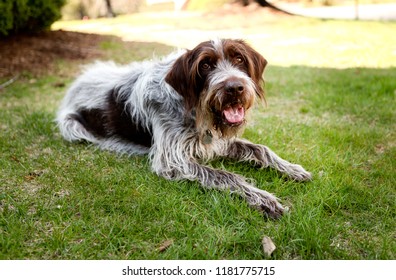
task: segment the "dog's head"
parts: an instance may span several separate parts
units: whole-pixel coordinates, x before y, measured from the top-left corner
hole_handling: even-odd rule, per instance
[[[176,60],[166,78],[166,82],[172,86],[183,97],[187,111],[196,111],[196,126],[202,140],[217,134],[218,137],[232,137],[242,133],[247,113],[254,103],[256,98],[264,100],[264,93],[262,87],[262,75],[267,62],[262,56],[242,40],[221,39],[223,40],[208,41],[201,43],[192,50],[188,51]]]

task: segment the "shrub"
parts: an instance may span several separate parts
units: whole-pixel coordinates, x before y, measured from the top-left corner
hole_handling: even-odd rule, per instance
[[[61,16],[60,11],[61,8],[65,2],[65,0],[9,0],[0,2],[0,35],[8,35],[18,33],[36,32],[50,27],[51,24]]]

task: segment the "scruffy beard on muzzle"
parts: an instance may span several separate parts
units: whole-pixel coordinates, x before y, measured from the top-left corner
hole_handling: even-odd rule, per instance
[[[209,83],[209,86],[201,93],[201,97],[198,105],[196,109],[196,125],[199,135],[201,143],[206,144],[204,145],[210,144],[217,139],[222,138],[228,139],[241,136],[244,130],[247,120],[248,114],[255,101],[256,92],[254,83],[247,77],[238,78],[243,84],[244,88],[243,93],[236,95],[227,93],[224,87],[224,82],[217,84]]]

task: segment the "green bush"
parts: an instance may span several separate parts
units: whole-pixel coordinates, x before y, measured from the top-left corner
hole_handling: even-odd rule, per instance
[[[8,35],[18,33],[23,33],[39,31],[48,28],[55,20],[59,19],[61,15],[60,10],[66,0],[8,0],[0,2],[0,35]]]

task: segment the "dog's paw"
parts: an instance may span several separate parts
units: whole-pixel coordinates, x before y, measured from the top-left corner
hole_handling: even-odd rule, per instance
[[[312,174],[304,169],[301,165],[294,164],[290,164],[287,169],[286,172],[289,177],[294,180],[299,182],[308,181],[312,180]]]
[[[278,201],[274,201],[276,202],[271,202],[271,204],[269,207],[268,203],[260,205],[260,210],[268,217],[273,219],[277,219],[281,218],[284,213],[287,212],[287,209],[281,205]]]
[[[258,210],[266,215],[267,217],[275,219],[279,219],[286,210],[274,195],[266,191],[251,186],[244,189],[244,196],[250,206]]]
[[[273,219],[277,219],[281,218],[284,213],[288,211],[288,208],[283,207],[281,203],[274,197],[268,198],[268,197],[264,200],[263,200],[261,204],[257,205],[259,207],[256,207],[268,217]]]

